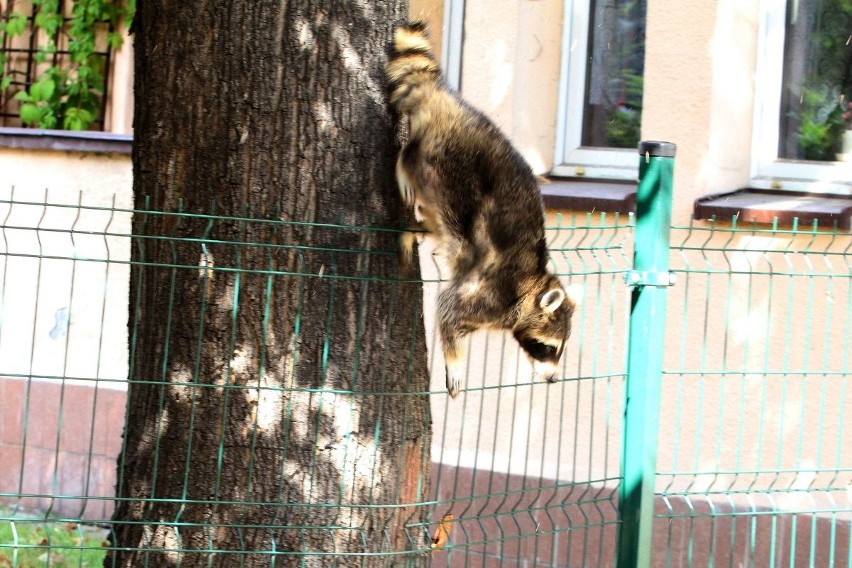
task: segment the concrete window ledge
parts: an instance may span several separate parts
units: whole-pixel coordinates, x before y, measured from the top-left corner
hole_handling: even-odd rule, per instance
[[[118,134],[102,132],[86,131],[42,130],[37,129],[2,127],[0,131],[0,148],[6,148],[36,150],[49,150],[92,153],[106,153],[130,155],[133,138],[130,134]]]
[[[748,188],[726,193],[706,196],[694,201],[694,219],[710,219],[714,217],[721,221],[727,221],[736,216],[740,222],[772,223],[777,217],[779,225],[788,226],[792,225],[794,218],[798,218],[800,228],[810,225],[815,219],[819,229],[833,229],[836,225],[838,229],[849,230],[852,226],[852,198],[839,195],[754,189]]]
[[[540,187],[545,207],[549,209],[569,209],[587,212],[607,212],[627,214],[635,211],[637,183],[633,182],[579,178],[551,178],[546,183],[542,183]]]

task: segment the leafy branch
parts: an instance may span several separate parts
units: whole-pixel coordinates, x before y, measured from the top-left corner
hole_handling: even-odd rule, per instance
[[[49,129],[86,130],[98,119],[105,88],[105,58],[97,49],[99,34],[111,49],[118,49],[123,43],[122,28],[130,25],[135,9],[135,0],[72,0],[70,14],[66,16],[60,10],[60,0],[32,0],[33,16],[11,10],[11,1],[0,21],[0,45],[8,45],[11,39],[29,32],[36,37],[48,39],[38,45],[32,58],[42,71],[35,81],[14,93],[14,98],[20,102],[19,113],[21,121],[26,125]],[[8,54],[0,50],[0,90],[5,91],[13,87],[15,76],[24,74],[21,70],[7,69]],[[60,58],[57,42],[62,36],[68,45]]]

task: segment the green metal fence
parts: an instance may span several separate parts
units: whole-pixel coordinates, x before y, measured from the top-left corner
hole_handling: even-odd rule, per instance
[[[852,237],[849,233],[815,227],[740,226],[734,223],[700,223],[672,230],[672,265],[681,278],[670,293],[666,359],[663,373],[660,453],[656,475],[655,560],[662,565],[684,565],[699,557],[717,565],[770,566],[852,566],[852,437],[852,403],[850,399],[850,323],[852,317]]]
[[[852,409],[849,392],[852,285],[852,235],[832,228],[739,225],[736,221],[699,222],[671,229],[668,267],[644,268],[632,262],[641,225],[630,216],[552,213],[547,220],[553,266],[577,301],[574,331],[564,357],[562,379],[554,385],[530,383],[525,360],[510,337],[487,331],[470,339],[466,384],[457,400],[447,398],[434,327],[434,301],[442,285],[440,261],[422,250],[425,304],[424,319],[430,351],[433,442],[430,498],[417,506],[427,509],[428,524],[407,527],[410,533],[438,533],[442,517],[453,514],[443,547],[419,552],[434,566],[607,566],[649,563],[655,566],[852,566]],[[58,194],[35,197],[5,193],[0,204],[0,566],[96,566],[104,556],[123,422],[128,359],[127,309],[131,211],[112,202],[83,201]],[[657,398],[653,375],[627,379],[630,311],[648,289],[666,301]],[[271,565],[301,565],[292,557],[268,550]],[[634,331],[633,346],[649,351],[653,343]],[[649,156],[646,165],[666,168],[666,156]],[[403,565],[406,556],[390,557],[386,565]],[[636,487],[646,500],[629,501]],[[667,270],[678,278],[668,287]]]

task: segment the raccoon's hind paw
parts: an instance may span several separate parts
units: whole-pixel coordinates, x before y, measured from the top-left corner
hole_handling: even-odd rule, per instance
[[[415,196],[413,188],[406,178],[399,181],[399,190],[401,198],[405,207],[410,209],[415,207]]]
[[[396,175],[399,192],[404,205],[407,208],[413,208],[415,204],[415,191],[404,165],[403,158],[403,152],[400,152],[396,167]]]
[[[397,257],[400,272],[404,277],[409,277],[413,275],[413,256],[414,246],[416,239],[416,234],[407,230],[401,234],[399,238]]]

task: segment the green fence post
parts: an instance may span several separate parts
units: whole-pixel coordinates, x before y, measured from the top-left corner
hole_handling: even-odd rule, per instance
[[[622,442],[622,481],[619,497],[621,523],[619,533],[618,564],[619,568],[650,567],[654,500],[654,489],[659,421],[660,391],[665,324],[666,288],[674,282],[669,270],[669,234],[671,223],[672,185],[676,145],[666,142],[643,141],[639,145],[640,158],[633,270],[626,274],[626,281],[632,288],[625,408]]]

